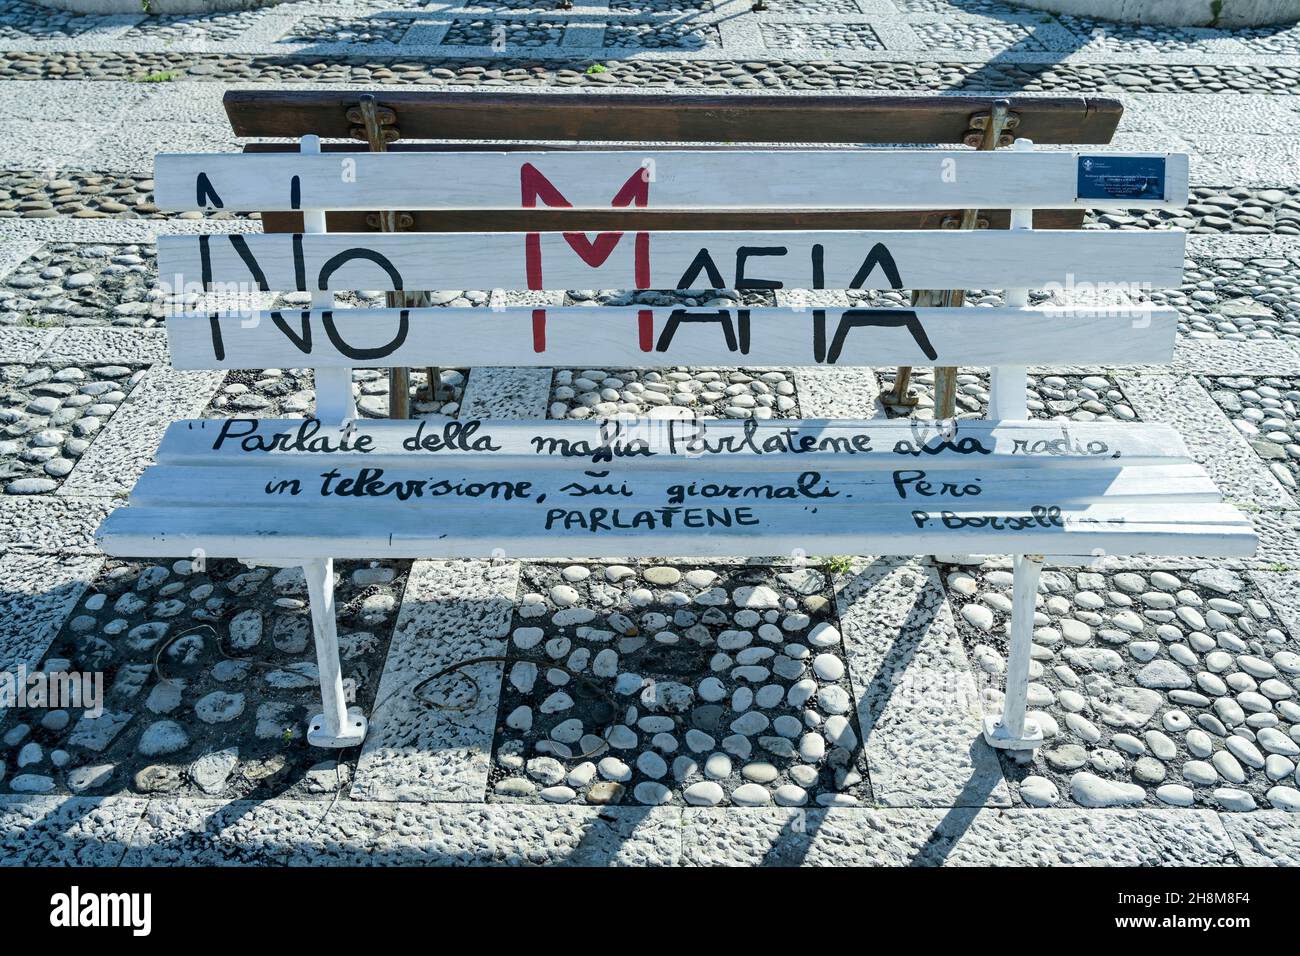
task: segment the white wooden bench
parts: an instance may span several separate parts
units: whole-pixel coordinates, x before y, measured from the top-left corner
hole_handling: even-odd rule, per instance
[[[1182,232],[1033,231],[1029,209],[1182,205],[1187,197],[1187,156],[1036,152],[1026,140],[1006,152],[845,149],[556,150],[531,152],[321,153],[316,137],[305,137],[299,154],[163,155],[156,164],[157,200],[164,209],[302,210],[306,234],[172,236],[159,238],[159,275],[174,286],[249,283],[260,289],[311,291],[312,309],[253,315],[188,315],[168,321],[173,365],[184,370],[311,366],[317,379],[317,420],[185,420],[172,425],[129,501],[98,530],[100,547],[120,556],[207,555],[303,569],[309,586],[324,707],[308,728],[311,743],[342,748],[364,738],[366,719],[344,703],[334,622],[332,559],[709,556],[716,555],[1007,553],[1016,556],[1005,712],[984,727],[993,747],[1032,750],[1043,738],[1025,712],[1037,580],[1043,563],[1090,563],[1101,555],[1247,555],[1256,535],[1166,425],[1027,421],[1025,366],[1042,360],[1097,365],[1168,363],[1176,334],[1176,312],[1158,308],[1028,308],[1028,288],[1116,282],[1171,287],[1182,279]],[[651,367],[675,365],[821,366],[968,365],[991,367],[991,420],[937,423],[873,420],[360,421],[349,385],[352,367],[420,366],[435,360],[453,366]],[[511,288],[1003,288],[1006,307],[969,309],[626,308],[334,309],[336,291]],[[582,234],[582,211],[606,207],[649,209],[1012,209],[1010,231],[655,232]],[[324,210],[507,209],[556,187],[560,183],[576,229],[562,233],[328,234]]]

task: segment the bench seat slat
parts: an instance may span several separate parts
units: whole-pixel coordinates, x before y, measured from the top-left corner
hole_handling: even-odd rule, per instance
[[[1088,310],[984,308],[846,309],[609,307],[515,308],[349,309],[174,317],[167,320],[172,366],[183,369],[290,367],[416,367],[436,363],[454,368],[495,365],[637,368],[679,365],[840,366],[927,365],[1030,365],[1049,354],[1065,365],[1127,365],[1171,362],[1179,313],[1170,308]]]
[[[294,518],[293,510],[239,507],[169,508],[129,507],[112,512],[97,534],[98,545],[111,554],[141,557],[181,556],[200,549],[210,557],[287,558],[324,554],[341,559],[490,557],[537,558],[559,555],[578,557],[631,557],[789,554],[799,549],[830,553],[885,554],[940,553],[957,549],[995,553],[1130,554],[1247,556],[1255,551],[1255,535],[1245,519],[1228,506],[1214,504],[1102,506],[1062,514],[1063,527],[1039,527],[1027,506],[1008,516],[956,509],[953,519],[967,526],[955,528],[942,521],[938,510],[921,527],[907,506],[867,508],[848,518],[843,507],[813,515],[802,509],[772,510],[753,527],[685,526],[686,517],[666,528],[661,521],[632,529],[592,530],[581,527],[545,529],[545,506],[533,506],[537,517],[522,522],[519,512],[461,506],[426,508],[407,503],[363,509],[338,509],[328,521],[310,525]],[[996,518],[1024,523],[1020,530],[999,530],[987,525]],[[624,514],[608,518],[610,524],[633,522],[637,516]]]
[[[1107,502],[1217,502],[1222,499],[1212,480],[1196,464],[1118,466],[1108,469],[982,469],[975,463],[963,472],[929,472],[919,469],[820,472],[795,468],[779,472],[731,471],[705,476],[647,465],[599,469],[608,476],[590,483],[568,469],[535,468],[528,472],[529,494],[561,501],[573,483],[626,485],[637,494],[617,498],[619,506],[657,507],[663,504],[665,488],[698,485],[693,504],[762,503],[764,507],[787,506],[790,499],[776,498],[778,488],[834,489],[838,497],[814,500],[802,495],[799,503],[849,510],[865,505],[927,505],[918,483],[926,480],[926,490],[938,493],[943,482],[975,490],[964,495],[964,507],[977,499],[983,509],[1007,509],[1019,502],[1051,500],[1064,507]],[[516,470],[442,467],[436,462],[413,462],[392,465],[358,462],[347,468],[323,468],[301,460],[289,466],[268,462],[219,467],[159,466],[144,473],[132,494],[133,506],[203,506],[215,500],[238,500],[266,508],[281,506],[276,497],[262,497],[264,488],[295,480],[304,492],[291,500],[293,509],[307,511],[342,507],[381,508],[395,500],[395,495],[368,497],[314,494],[324,483],[323,476],[335,471],[342,477],[355,476],[361,467],[382,471],[383,484],[421,488],[421,493],[410,498],[414,505],[453,502],[467,506],[491,505],[494,499],[472,494],[457,495],[454,489],[468,485],[497,487],[502,497],[522,479]]]
[[[668,465],[702,476],[718,470],[858,470],[921,467],[929,471],[969,468],[974,460],[980,468],[1114,468],[1116,461],[1128,464],[1177,464],[1191,461],[1183,441],[1171,425],[1131,423],[961,420],[955,426],[906,420],[779,419],[764,421],[661,421],[649,419],[604,422],[484,420],[381,421],[359,419],[345,428],[308,420],[244,419],[183,420],[170,424],[155,458],[159,463],[208,466],[304,460],[323,470],[358,463],[410,464],[410,455],[418,451],[431,467],[510,468],[564,467],[577,472],[621,461]]]
[[[225,208],[235,210],[517,209],[522,205],[556,205],[596,209],[614,205],[682,209],[730,209],[1141,208],[1187,204],[1187,154],[1049,151],[895,150],[850,147],[841,149],[707,150],[614,149],[557,151],[411,152],[297,155],[268,153],[218,154],[160,154],[156,161],[156,197],[159,208],[181,210]],[[1162,190],[1139,196],[1080,196],[1080,163],[1127,156],[1163,163]]]
[[[921,288],[987,289],[1129,283],[1165,288],[1181,285],[1186,235],[1180,230],[1141,231],[1049,230],[984,231],[850,230],[765,232],[760,231],[648,232],[642,261],[638,261],[638,240],[626,235],[592,265],[576,253],[572,234],[484,233],[332,233],[312,235],[162,236],[158,239],[159,276],[175,289],[203,288],[206,283],[260,284],[272,291],[530,288],[538,272],[542,289],[623,288],[642,282],[649,289],[729,287],[752,279],[800,290],[819,287],[830,288]],[[765,250],[762,255],[737,256],[746,247]],[[863,268],[874,251],[878,265],[868,271]],[[715,268],[716,276],[696,265],[705,260]]]
[[[483,557],[500,548],[510,557],[776,554],[795,548],[895,554],[950,550],[1059,553],[1246,554],[1255,546],[1248,519],[1219,501],[1213,485],[1168,425],[1032,422],[960,422],[953,431],[906,421],[675,422],[669,437],[650,438],[649,423],[483,422],[362,422],[347,430],[308,421],[209,420],[175,423],[128,507],[114,512],[100,529],[100,545],[114,554],[157,556],[202,548],[209,556]],[[653,453],[614,457],[558,454],[552,444],[534,445],[533,438],[599,442],[602,429],[626,439],[641,427]],[[680,446],[687,431],[712,442],[743,438],[751,443],[688,453]],[[455,485],[434,496],[406,483],[444,480]],[[720,482],[742,489],[719,495],[700,486]],[[804,442],[840,439],[834,450],[819,451]],[[345,438],[351,450],[332,450],[319,442]],[[276,435],[294,439],[294,451],[280,448]],[[402,447],[421,434],[434,443]]]

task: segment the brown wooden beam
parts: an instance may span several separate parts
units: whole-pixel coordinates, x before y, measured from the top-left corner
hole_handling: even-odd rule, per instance
[[[981,96],[846,94],[826,95],[644,94],[376,91],[379,106],[392,110],[401,139],[656,141],[685,142],[858,143],[962,143],[970,129],[970,116],[989,109],[996,98],[1009,99],[1011,111],[1021,115],[1015,134],[1043,144],[1096,144],[1109,142],[1123,112],[1117,99],[1095,96]],[[324,138],[353,139],[355,125],[346,114],[360,100],[357,91],[233,90],[226,93],[223,102],[235,134],[244,137],[297,137],[314,133]]]

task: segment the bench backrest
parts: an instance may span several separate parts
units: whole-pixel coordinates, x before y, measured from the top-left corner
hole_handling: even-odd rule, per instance
[[[518,92],[378,91],[370,96],[353,91],[237,90],[226,93],[223,101],[235,135],[249,138],[318,136],[353,141],[323,144],[325,152],[364,149],[398,151],[455,151],[489,140],[508,141],[499,150],[557,149],[561,143],[655,143],[659,145],[716,143],[963,145],[988,149],[1009,145],[1014,137],[1028,138],[1041,145],[1109,144],[1123,111],[1118,99],[1095,96],[882,95],[869,93],[791,94],[568,93],[557,95]],[[643,210],[631,215],[591,209],[583,218],[583,229],[845,229],[954,228],[961,222],[961,209],[817,210],[780,208],[755,210]],[[571,213],[541,202],[536,208],[481,211],[400,208],[391,221],[404,231],[552,231],[573,228]],[[377,231],[381,225],[376,211],[330,211],[327,227],[332,231]],[[1082,210],[1043,209],[1035,220],[1037,228],[1078,228]],[[262,217],[266,232],[302,232],[300,214],[273,210]],[[1007,228],[1007,209],[980,211],[979,224]],[[296,151],[293,144],[255,141],[244,148],[253,152]]]
[[[1184,236],[1180,231],[1052,231],[1032,229],[1032,210],[1180,206],[1187,201],[1186,155],[1034,151],[1028,140],[996,152],[868,149],[715,150],[599,149],[322,154],[315,136],[305,137],[299,154],[162,155],[157,158],[156,189],[161,208],[299,212],[306,233],[160,237],[159,268],[163,281],[179,289],[240,284],[262,290],[311,291],[312,309],[252,315],[174,317],[169,323],[173,362],[181,368],[308,366],[317,369],[318,414],[323,420],[352,417],[350,368],[421,364],[655,367],[682,364],[811,365],[988,365],[995,368],[992,418],[1025,418],[1023,368],[1027,363],[1110,364],[1169,362],[1176,328],[1174,310],[1108,306],[1068,311],[1024,308],[1030,287],[1169,287],[1181,282]],[[608,206],[669,211],[1011,208],[1010,231],[617,231],[546,233],[331,234],[325,231],[325,211],[409,208],[477,212],[508,209],[553,196],[558,181],[574,214]],[[622,288],[851,289],[974,288],[1009,290],[1003,309],[733,308],[630,307],[626,308],[334,309],[334,292],[349,290],[462,289],[559,289],[580,287]]]

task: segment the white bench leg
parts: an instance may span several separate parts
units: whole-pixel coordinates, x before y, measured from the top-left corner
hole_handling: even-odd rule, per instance
[[[303,568],[308,588],[323,705],[323,712],[310,720],[307,740],[313,746],[341,748],[357,745],[363,741],[367,731],[367,721],[359,708],[346,708],[337,640],[334,599],[332,559],[320,559],[304,562]]]
[[[1043,559],[1042,555],[1015,555],[1014,562],[1013,600],[1004,708],[1001,718],[984,717],[984,738],[992,747],[1011,750],[1033,750],[1043,743],[1042,729],[1034,722],[1025,719],[1036,595]]]

